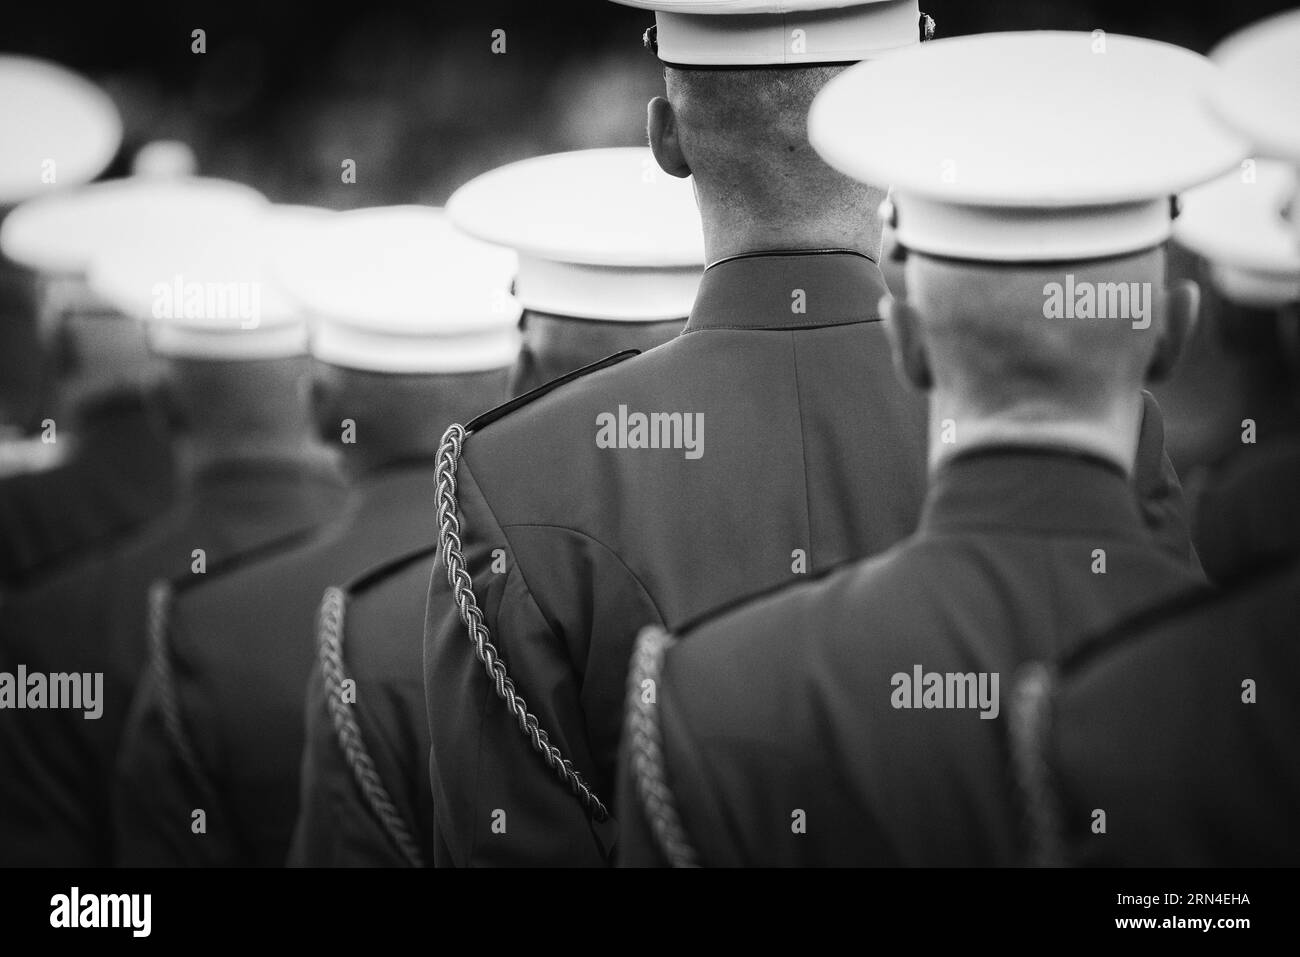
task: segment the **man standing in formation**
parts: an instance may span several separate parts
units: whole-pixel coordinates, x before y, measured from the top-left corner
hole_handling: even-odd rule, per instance
[[[1163,244],[1171,233],[1171,196],[1236,164],[1240,143],[1203,116],[1199,101],[1215,71],[1204,57],[1162,44],[1114,35],[1100,52],[1089,33],[1023,33],[948,39],[856,68],[831,83],[812,108],[810,137],[829,163],[865,180],[894,182],[898,240],[907,251],[909,298],[885,309],[899,370],[930,398],[930,487],[918,532],[891,552],[716,616],[687,630],[678,644],[657,627],[643,632],[627,687],[629,717],[623,779],[622,862],[741,865],[1018,864],[1026,852],[1006,752],[1009,711],[1000,695],[1023,660],[1063,653],[1083,636],[1142,607],[1204,587],[1198,573],[1160,548],[1143,524],[1131,489],[1143,414],[1142,385],[1168,373],[1195,319],[1195,286],[1165,288]],[[1035,109],[1033,124],[1000,106],[1013,94]],[[866,109],[880,90],[895,91],[888,102]],[[924,110],[929,123],[918,131],[912,119]],[[1096,132],[1081,142],[1071,124]],[[1138,144],[1116,157],[1113,142]]]
[[[887,290],[878,265],[887,182],[862,183],[825,164],[807,141],[808,108],[814,96],[848,64],[915,46],[932,25],[912,0],[727,4],[634,0],[657,13],[647,40],[663,61],[668,95],[650,102],[647,129],[656,161],[669,176],[692,177],[702,216],[707,268],[684,332],[676,340],[622,365],[606,366],[451,432],[438,503],[443,546],[430,589],[425,658],[435,816],[444,863],[609,864],[617,835],[609,818],[627,661],[640,623],[678,624],[726,603],[886,549],[915,529],[925,486],[925,402],[895,377],[876,304]],[[1156,465],[1137,485],[1163,498],[1162,455],[1143,449],[1138,461]]]

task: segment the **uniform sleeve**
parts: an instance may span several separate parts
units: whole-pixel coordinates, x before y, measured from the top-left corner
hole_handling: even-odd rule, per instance
[[[647,663],[639,648],[634,656],[628,696],[639,695],[639,706],[629,701],[619,752],[617,865],[621,868],[667,867],[675,865],[664,845],[668,841],[691,866],[743,867],[746,862],[732,810],[747,807],[749,795],[743,793],[728,801],[718,772],[733,758],[733,749],[745,736],[726,724],[730,709],[719,707],[719,697],[733,693],[726,676],[718,673],[717,661],[691,656],[692,645],[705,645],[714,637],[737,632],[725,617],[720,624],[705,623],[674,647],[667,648],[658,664]],[[709,721],[721,721],[726,730],[710,726],[712,740],[726,742],[719,748],[705,741],[700,732]],[[747,820],[750,834],[764,833],[766,825],[753,814]],[[683,665],[690,671],[694,683],[680,681]],[[656,816],[664,837],[658,836],[651,822]],[[644,697],[653,688],[653,701]],[[757,605],[741,609],[746,614]]]
[[[305,709],[305,742],[301,764],[299,810],[287,862],[290,867],[327,867],[336,865],[337,853],[333,821],[342,776],[347,770],[337,755],[338,750],[328,712],[324,682],[318,662],[308,678]]]
[[[115,853],[117,865],[131,867],[208,867],[233,865],[237,857],[216,796],[200,797],[201,788],[182,759],[164,725],[163,694],[156,671],[147,668],[136,692],[117,762],[114,785]]]
[[[494,687],[478,658],[452,597],[441,556],[432,573],[425,632],[425,686],[431,738],[431,775],[439,865],[470,866],[544,865],[551,866],[602,866],[608,863],[616,835],[613,823],[594,824],[573,792],[546,763]],[[523,528],[512,543],[498,522],[464,458],[458,474],[462,547],[474,594],[496,649],[505,663],[515,688],[554,746],[597,788],[613,785],[626,652],[612,678],[585,658],[575,665],[574,646],[589,647],[594,593],[599,590],[602,559],[562,530]],[[564,600],[551,595],[554,619],[547,617],[530,589],[516,542],[529,553],[526,560],[542,574],[563,575]],[[608,710],[608,780],[593,778],[594,755],[587,729],[587,713],[594,708]],[[597,703],[584,698],[584,684],[609,689],[613,701]],[[612,793],[600,797],[612,806]]]
[[[367,803],[340,743],[330,714],[325,684],[319,664],[315,665],[309,680],[306,703],[306,735],[301,777],[300,810],[288,860],[289,866],[325,867],[408,867],[411,862],[402,854]],[[375,728],[367,722],[360,728],[381,780],[410,829],[416,831],[407,799],[391,772],[390,762],[383,761]],[[358,682],[358,701],[374,697],[378,692]],[[427,787],[424,774],[419,774],[418,785]]]
[[[0,581],[12,583],[101,538],[113,530],[90,500],[94,491],[77,484],[79,464],[72,463],[41,473],[12,476],[0,482]]]
[[[1155,399],[1149,392],[1143,391],[1143,415],[1139,438],[1134,477],[1140,511],[1146,526],[1160,547],[1178,560],[1189,564],[1198,574],[1203,570],[1191,539],[1188,510],[1180,480],[1165,449],[1163,415]]]
[[[667,867],[668,863],[649,824],[638,790],[636,773],[633,769],[628,735],[625,729],[619,760],[619,781],[616,804],[619,823],[618,864],[619,868],[642,868]]]

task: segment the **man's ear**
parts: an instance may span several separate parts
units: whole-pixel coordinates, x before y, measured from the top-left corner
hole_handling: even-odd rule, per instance
[[[692,174],[681,149],[676,118],[672,106],[666,98],[658,96],[649,101],[647,109],[647,129],[649,145],[658,164],[664,172],[676,177],[685,178]]]
[[[1147,369],[1146,377],[1148,382],[1159,382],[1168,377],[1191,338],[1196,326],[1200,303],[1200,288],[1193,280],[1180,280],[1166,290],[1166,309],[1164,329]]]
[[[918,390],[929,391],[934,384],[921,330],[921,316],[904,300],[886,296],[880,300],[879,310],[891,347],[895,369],[900,377]]]

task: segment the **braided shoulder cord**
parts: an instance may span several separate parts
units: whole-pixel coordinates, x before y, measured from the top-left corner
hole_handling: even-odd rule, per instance
[[[327,705],[339,745],[367,804],[394,845],[412,867],[425,867],[423,857],[410,829],[385,788],[366,746],[352,707],[343,697],[343,685],[346,675],[342,652],[345,593],[337,587],[326,588],[318,613],[317,636],[318,657],[327,694]]]
[[[1051,722],[1051,706],[1054,689],[1054,674],[1048,665],[1031,662],[1020,671],[1014,688],[1010,726],[1013,769],[1016,785],[1026,819],[1029,838],[1029,865],[1042,867],[1061,866],[1064,862],[1063,843],[1059,808],[1052,788],[1046,753]]]
[[[462,425],[453,424],[445,432],[439,448],[436,467],[436,486],[439,553],[446,567],[448,583],[477,657],[494,686],[497,695],[506,705],[522,732],[555,775],[575,795],[591,818],[602,823],[610,817],[607,808],[586,783],[582,776],[550,741],[546,732],[540,728],[537,717],[529,711],[526,700],[517,693],[503,661],[493,644],[472,590],[472,584],[461,549],[460,526],[457,515],[456,474],[466,433]]]
[[[661,849],[673,867],[698,867],[697,858],[679,818],[674,797],[667,783],[662,748],[662,736],[658,720],[658,695],[663,657],[676,640],[667,632],[656,625],[641,630],[633,655],[627,690],[627,731],[629,738],[631,768],[635,776],[636,788],[647,820]],[[650,682],[650,701],[644,691],[646,681]]]
[[[218,806],[218,793],[200,759],[185,728],[177,693],[175,675],[167,642],[167,634],[171,610],[172,588],[167,580],[157,580],[149,587],[147,629],[152,674],[157,688],[164,729],[169,741],[194,781],[207,808],[215,813]]]

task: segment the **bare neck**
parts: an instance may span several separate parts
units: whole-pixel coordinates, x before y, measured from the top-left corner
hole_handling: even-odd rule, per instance
[[[832,215],[775,221],[755,216],[743,209],[721,208],[701,197],[701,209],[707,263],[711,263],[736,256],[765,251],[827,249],[848,249],[862,254],[876,262],[880,261],[883,228],[874,212],[855,218],[838,210]],[[792,208],[797,209],[800,201],[792,197]]]
[[[956,455],[976,448],[993,446],[1062,447],[1090,453],[1118,464],[1128,475],[1133,473],[1142,414],[1142,399],[1135,389],[1131,398],[1115,401],[1102,413],[1072,416],[1059,414],[1038,416],[1030,414],[982,415],[970,413],[971,404],[955,396],[932,393],[930,404],[929,466],[932,473]]]

